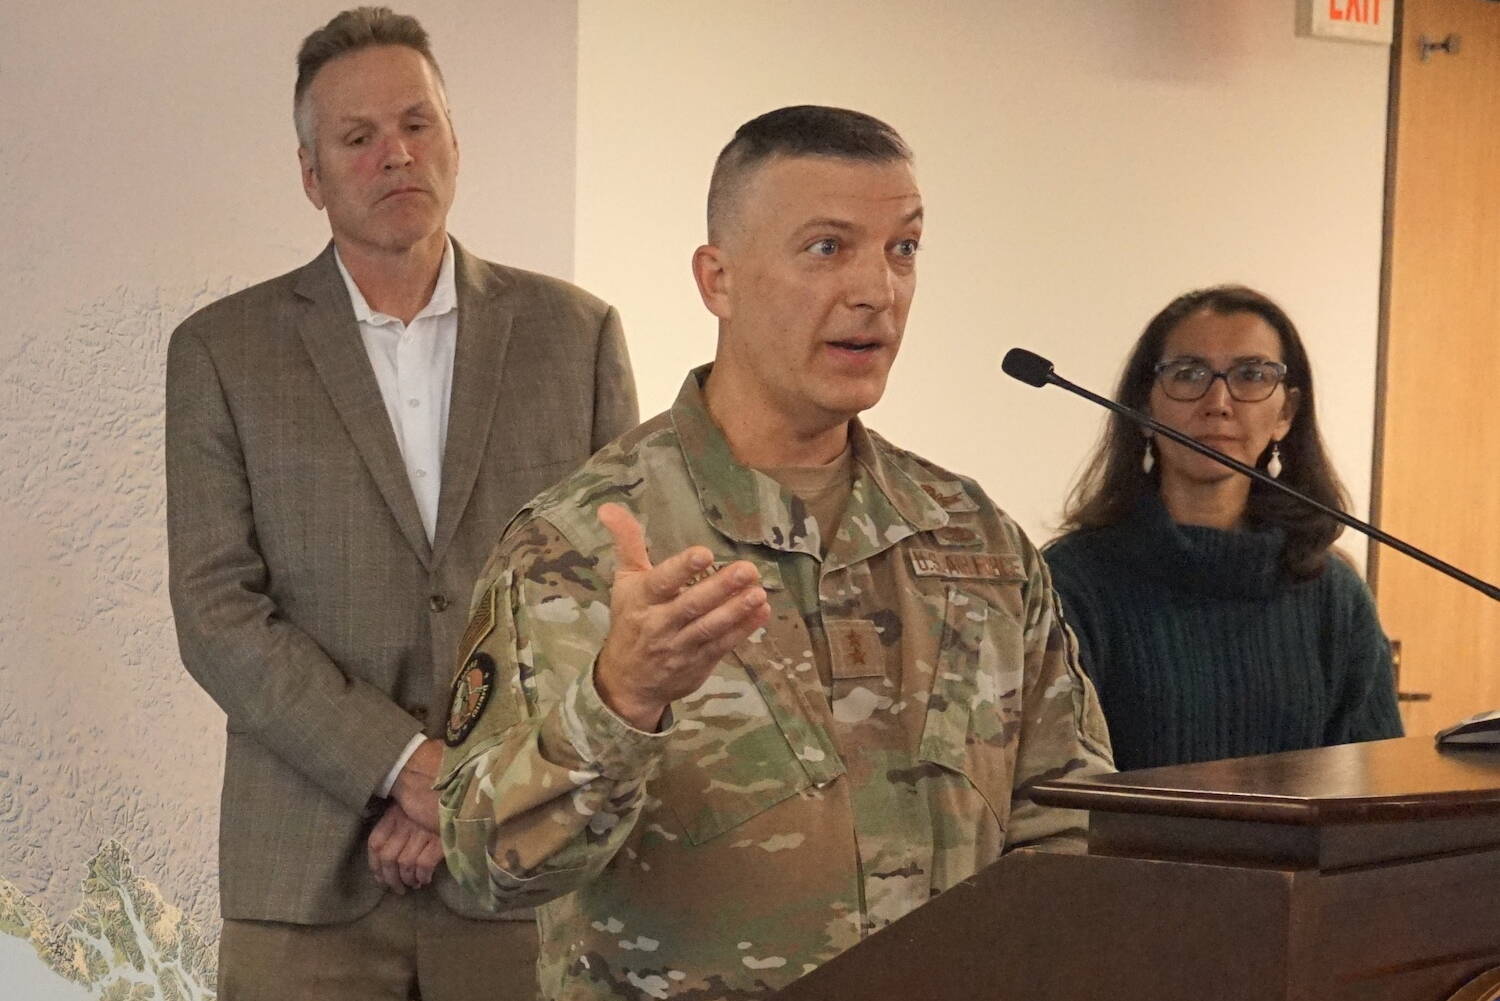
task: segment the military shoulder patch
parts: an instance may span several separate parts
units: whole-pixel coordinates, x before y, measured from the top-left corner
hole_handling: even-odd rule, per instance
[[[496,666],[492,657],[482,652],[476,652],[466,661],[454,680],[450,703],[450,711],[444,734],[445,742],[449,747],[457,747],[465,741],[482,715],[491,697],[495,684]]]
[[[908,552],[912,571],[917,577],[943,577],[959,579],[983,579],[1007,581],[1022,581],[1026,579],[1023,563],[1018,555],[1010,553],[975,553],[917,549],[913,549]]]

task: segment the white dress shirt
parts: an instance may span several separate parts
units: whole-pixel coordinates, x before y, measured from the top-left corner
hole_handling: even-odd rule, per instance
[[[365,347],[393,427],[429,543],[434,538],[441,479],[441,467],[448,420],[457,332],[457,308],[453,250],[450,241],[446,246],[432,297],[408,325],[394,317],[372,310],[335,251],[336,262],[348,290]]]
[[[391,423],[428,540],[434,539],[441,480],[442,459],[448,423],[458,319],[452,240],[446,243],[433,295],[408,325],[394,317],[372,310],[335,249],[335,261],[349,294],[362,339]],[[401,769],[425,737],[418,731],[377,790],[380,797],[387,797]]]

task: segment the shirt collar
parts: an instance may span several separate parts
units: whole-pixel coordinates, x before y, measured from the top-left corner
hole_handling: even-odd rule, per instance
[[[816,524],[803,503],[769,476],[744,465],[735,458],[725,437],[708,412],[702,389],[712,366],[708,364],[690,372],[670,413],[704,516],[716,529],[734,540],[819,557],[821,541]],[[826,560],[830,566],[850,565],[885,549],[911,534],[945,525],[949,518],[941,505],[885,453],[892,448],[870,433],[857,418],[850,421],[850,440],[856,473],[851,498]]]
[[[444,251],[435,288],[429,301],[412,320],[443,315],[456,308],[455,257],[451,238],[445,238]],[[345,266],[335,244],[334,253],[336,265],[350,297],[356,322],[378,326],[391,322],[395,319],[386,314],[373,311]]]

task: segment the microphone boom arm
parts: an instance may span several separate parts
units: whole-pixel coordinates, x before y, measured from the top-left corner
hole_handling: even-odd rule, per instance
[[[1336,520],[1477,590],[1493,600],[1500,600],[1500,589],[1365,522],[1306,496],[1260,471],[1128,407],[1096,394],[1061,377],[1047,363],[1042,379],[1083,397],[1155,432],[1264,484],[1291,496]]]

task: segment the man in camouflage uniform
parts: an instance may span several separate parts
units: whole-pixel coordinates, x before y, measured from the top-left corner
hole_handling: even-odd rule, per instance
[[[481,576],[453,694],[441,791],[442,833],[450,870],[492,909],[540,904],[543,992],[547,998],[746,998],[769,994],[1019,846],[1078,850],[1085,816],[1030,803],[1024,790],[1033,780],[1109,769],[1108,737],[1040,556],[976,485],[883,441],[855,418],[879,399],[901,338],[914,286],[922,207],[906,145],[887,125],[855,112],[799,106],[746,123],[719,157],[709,195],[709,243],[693,257],[701,296],[720,322],[716,362],[690,373],[673,408],[603,449],[576,475],[534,500],[511,525]]]

